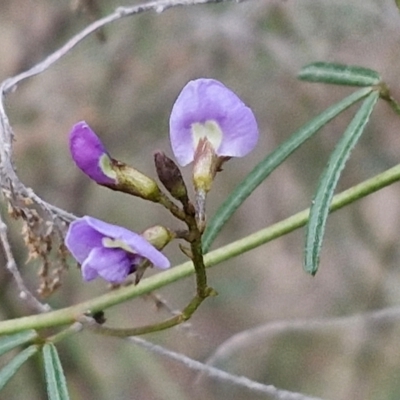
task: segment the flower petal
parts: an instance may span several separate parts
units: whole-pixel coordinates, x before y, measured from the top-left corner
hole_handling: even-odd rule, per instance
[[[100,184],[111,184],[116,182],[116,175],[111,169],[110,164],[111,160],[107,152],[99,138],[89,126],[86,122],[82,121],[76,124],[75,124],[70,133],[69,144],[72,157],[78,167],[93,180]]]
[[[147,259],[157,267],[163,269],[169,268],[170,266],[169,260],[159,251],[140,235],[130,231],[122,227],[110,224],[94,218],[87,216],[83,218],[90,226],[98,232],[107,237],[123,241],[125,243],[133,250],[131,251]]]
[[[166,269],[170,267],[170,263],[168,259],[159,251],[145,239],[139,235],[134,236],[126,237],[124,239],[128,245],[134,249],[139,255],[147,259],[156,267],[162,269]]]
[[[215,150],[218,156],[243,156],[249,153],[255,147],[259,136],[257,124],[253,112],[239,98],[235,93],[216,80],[203,78],[191,81],[183,88],[173,107],[170,118],[170,136],[172,149],[179,164],[183,166],[193,161],[195,149],[192,132],[192,125],[197,123],[204,124],[209,121],[218,125],[223,134],[221,145]]]
[[[258,126],[253,113],[250,108],[245,106],[241,107],[237,107],[235,112],[232,112],[229,118],[227,118],[220,122],[220,127],[224,134],[223,135],[221,146],[217,150],[217,154],[220,156],[237,157],[241,157],[245,156],[253,150],[258,143],[259,135]]]
[[[122,283],[130,272],[131,262],[125,251],[120,249],[110,249],[98,247],[92,250],[82,266],[82,273],[84,280],[89,281],[94,279],[99,276],[111,283]]]
[[[67,247],[77,261],[82,264],[88,256],[91,250],[95,247],[101,247],[103,235],[99,232],[90,226],[84,216],[83,218],[73,221],[70,225],[66,236],[65,243]]]

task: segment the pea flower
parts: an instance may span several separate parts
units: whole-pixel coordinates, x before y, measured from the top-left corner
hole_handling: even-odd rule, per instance
[[[182,90],[173,107],[170,118],[170,137],[172,149],[176,159],[180,165],[184,166],[194,161],[196,151],[202,138],[206,138],[211,144],[217,156],[224,157],[243,157],[253,150],[257,143],[259,135],[257,123],[252,110],[243,103],[237,95],[217,80],[201,78],[189,82]]]
[[[134,272],[139,264],[146,259],[150,261],[155,266],[161,269],[169,268],[170,264],[167,258],[143,237],[122,227],[110,224],[89,216],[85,216],[72,222],[67,233],[65,241],[67,247],[75,258],[81,265],[82,276],[85,281],[91,281],[99,276],[105,280],[112,283],[122,283],[128,275]]]
[[[206,194],[210,191],[216,173],[221,170],[222,163],[232,157],[241,157],[247,155],[257,144],[259,135],[257,123],[253,112],[241,101],[237,95],[217,80],[201,78],[189,82],[180,93],[172,109],[170,120],[170,139],[173,152],[178,163],[183,166],[193,162],[193,180],[196,198],[196,219],[199,230],[204,231],[206,222],[205,209]]]
[[[120,191],[155,202],[159,201],[160,195],[160,190],[156,182],[129,165],[111,158],[98,136],[96,134],[85,121],[81,121],[73,126],[69,139],[70,153],[77,166],[87,175],[97,183],[115,190]]]
[[[99,138],[84,120],[74,125],[70,133],[69,144],[72,157],[78,167],[93,180],[100,184],[107,185],[116,183],[116,174],[111,165],[112,163],[111,158],[107,152]]]

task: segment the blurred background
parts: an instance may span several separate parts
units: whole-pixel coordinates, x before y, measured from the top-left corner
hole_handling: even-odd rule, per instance
[[[262,0],[170,9],[160,14],[151,12],[120,20],[104,28],[104,38],[92,34],[43,74],[22,83],[7,99],[8,114],[16,135],[15,156],[21,180],[49,202],[79,216],[89,215],[139,231],[158,222],[177,229],[180,225],[159,206],[99,187],[76,168],[69,157],[67,137],[73,123],[85,119],[99,135],[113,157],[131,164],[154,178],[153,152],[159,149],[172,156],[168,139],[168,118],[175,99],[187,81],[201,77],[217,78],[238,94],[254,111],[262,134],[258,147],[248,158],[231,160],[217,178],[209,197],[208,212],[210,216],[252,167],[303,124],[355,89],[299,82],[295,77],[301,66],[318,60],[362,65],[379,71],[399,102],[400,16],[394,0],[360,0],[327,2],[322,0]],[[395,184],[330,216],[318,274],[311,278],[302,269],[304,230],[295,232],[209,270],[209,280],[220,296],[206,300],[187,326],[145,336],[149,340],[203,362],[208,361],[224,370],[282,388],[334,400],[398,400],[400,396],[400,323],[394,317],[381,320],[343,317],[399,305],[400,299],[400,185]],[[60,355],[67,377],[72,399],[121,400],[251,399],[266,398],[203,376],[126,341],[83,333],[60,343]],[[308,207],[327,158],[355,112],[354,107],[339,116],[279,167],[240,208],[215,242],[214,248],[256,231]],[[71,0],[0,0],[0,81],[32,67],[89,24],[93,14],[75,11]],[[400,119],[384,102],[379,103],[361,140],[347,164],[339,184],[339,191],[348,188],[400,162]],[[46,301],[56,308],[74,304],[107,291],[106,284],[100,280],[85,285],[72,259],[60,289]],[[38,400],[47,398],[39,359],[26,364],[1,393],[1,398]],[[167,310],[156,311],[153,300],[138,299],[106,311],[107,322],[114,326],[137,326],[169,316]],[[29,312],[19,300],[2,255],[0,318],[16,318]],[[12,243],[19,266],[34,291],[38,286],[37,263],[26,263],[27,253],[20,235],[21,224],[9,218]],[[191,297],[195,285],[191,277],[158,292],[172,309],[181,309]],[[113,0],[98,0],[99,18],[126,4]],[[166,251],[174,265],[186,260],[174,242]],[[190,167],[183,172],[190,180]]]

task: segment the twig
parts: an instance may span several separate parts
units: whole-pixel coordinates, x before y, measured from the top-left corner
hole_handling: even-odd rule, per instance
[[[322,399],[280,389],[277,388],[272,385],[266,385],[252,380],[243,376],[237,376],[194,360],[182,354],[171,351],[163,347],[149,342],[140,338],[135,337],[131,337],[126,339],[138,345],[151,351],[179,362],[186,367],[195,371],[205,373],[210,377],[220,381],[226,382],[233,385],[245,388],[254,393],[265,394],[273,397],[271,399],[280,400],[322,400]]]
[[[134,6],[128,7],[117,7],[114,12],[103,18],[96,21],[73,37],[64,45],[59,49],[47,57],[47,58],[30,69],[19,74],[14,77],[5,80],[1,86],[0,92],[4,95],[15,88],[18,83],[30,77],[34,76],[43,72],[66,54],[81,41],[89,35],[104,26],[120,19],[149,11],[153,11],[160,13],[170,8],[180,6],[199,5],[203,4],[227,2],[233,0],[162,0],[158,1],[152,1]],[[241,0],[236,0],[236,2],[241,2]]]
[[[51,307],[47,304],[42,304],[29,290],[26,286],[20,273],[17,267],[11,248],[8,238],[7,231],[7,226],[4,222],[0,212],[0,240],[3,247],[5,256],[7,261],[7,268],[13,276],[17,284],[20,298],[26,300],[29,305],[35,310],[39,312],[46,312],[51,311]]]
[[[239,332],[232,336],[219,346],[212,356],[207,360],[207,364],[213,364],[218,360],[228,358],[233,352],[250,344],[257,346],[259,339],[264,343],[266,338],[281,334],[298,331],[309,332],[314,332],[320,330],[328,330],[331,334],[333,328],[345,328],[352,325],[363,331],[365,327],[371,324],[378,324],[382,325],[395,322],[400,320],[400,306],[374,311],[339,317],[327,318],[304,319],[286,320],[269,322],[263,325]]]

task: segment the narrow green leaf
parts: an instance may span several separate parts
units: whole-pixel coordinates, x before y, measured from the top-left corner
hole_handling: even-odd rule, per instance
[[[219,208],[214,216],[208,224],[203,237],[203,251],[207,252],[216,237],[224,225],[236,210],[257,187],[291,154],[302,144],[311,137],[326,124],[339,114],[355,103],[368,95],[373,90],[370,88],[364,88],[352,94],[341,101],[333,105],[303,126],[298,130],[286,141],[260,162],[234,190]]]
[[[32,356],[37,353],[38,349],[36,345],[32,345],[27,348],[21,352],[16,356],[5,366],[0,370],[0,391],[4,387],[6,383],[10,380],[22,365]]]
[[[29,331],[25,331],[17,333],[13,335],[5,336],[0,337],[0,356],[4,354],[10,350],[18,346],[29,342],[38,337],[37,333],[33,330],[27,330]]]
[[[49,400],[69,400],[69,396],[65,377],[56,347],[52,343],[48,343],[43,346],[43,356],[44,360],[46,381],[47,385],[47,389]]]
[[[331,63],[321,62],[315,62],[302,68],[298,75],[298,78],[305,81],[314,82],[318,82],[332,84],[354,86],[370,86],[378,84],[381,80],[380,76],[376,71],[363,67]]]
[[[379,92],[373,92],[367,97],[349,125],[346,129],[342,137],[330,157],[326,168],[322,175],[313,201],[310,210],[310,214],[306,237],[304,268],[309,273],[313,275],[317,272],[319,261],[319,256],[322,244],[323,237],[332,197],[341,173],[349,157],[352,150],[360,138],[369,119],[373,109],[379,97]]]

